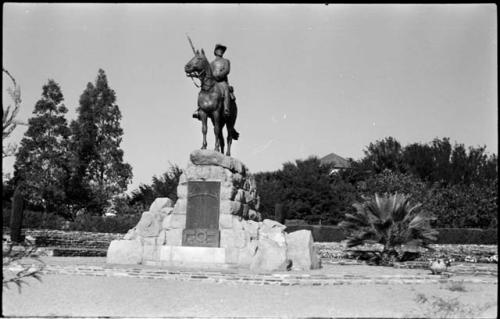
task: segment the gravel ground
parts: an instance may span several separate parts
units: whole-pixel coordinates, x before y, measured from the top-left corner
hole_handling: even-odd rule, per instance
[[[42,283],[31,280],[29,286],[24,286],[20,294],[15,288],[4,289],[2,307],[4,316],[69,316],[164,317],[168,316],[195,317],[275,317],[422,317],[495,318],[497,313],[497,285],[464,284],[465,292],[448,290],[446,285],[427,284],[409,285],[357,285],[306,287],[258,286],[188,282],[131,278],[45,275]],[[419,304],[418,299],[427,301]]]
[[[80,316],[88,317],[107,316],[132,317],[397,317],[497,318],[497,284],[484,284],[464,283],[453,291],[450,283],[432,284],[403,284],[381,285],[376,284],[327,286],[260,286],[240,284],[199,282],[195,281],[159,280],[125,277],[98,277],[74,275],[48,274],[42,276],[43,283],[28,278],[29,286],[23,286],[21,293],[13,286],[3,290],[2,312],[4,316],[52,317],[57,316],[69,317]],[[346,273],[370,275],[421,273],[426,271],[367,266],[328,266],[315,273]],[[45,259],[47,263],[64,265],[73,264],[102,265],[103,258],[52,258]]]

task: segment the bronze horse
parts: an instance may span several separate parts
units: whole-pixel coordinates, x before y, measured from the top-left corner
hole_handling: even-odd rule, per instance
[[[202,127],[203,141],[201,149],[207,149],[207,143],[206,139],[207,129],[207,118],[210,118],[214,126],[215,140],[215,150],[224,154],[224,146],[223,127],[226,126],[227,130],[227,148],[226,155],[230,157],[232,140],[238,140],[239,134],[234,128],[237,115],[237,107],[234,100],[230,99],[228,113],[224,114],[224,92],[221,86],[217,82],[212,74],[212,70],[203,49],[201,51],[195,50],[195,55],[185,66],[185,71],[188,77],[197,77],[201,82],[201,88],[198,97],[199,117],[202,123]]]

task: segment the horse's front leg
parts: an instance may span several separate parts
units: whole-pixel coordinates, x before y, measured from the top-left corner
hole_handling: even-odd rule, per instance
[[[201,149],[206,149],[207,147],[207,142],[206,138],[207,132],[207,114],[204,112],[200,110],[199,113],[200,119],[202,123],[202,130],[203,140]]]

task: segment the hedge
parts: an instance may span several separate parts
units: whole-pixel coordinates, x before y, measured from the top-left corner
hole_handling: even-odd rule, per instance
[[[43,212],[36,212],[27,210],[24,213],[22,228],[35,229],[67,230],[72,231],[83,231],[109,233],[125,233],[130,229],[136,226],[141,216],[140,214],[128,214],[118,215],[111,217],[84,215],[77,216],[74,221],[68,222],[62,217],[52,213],[47,213],[45,223],[43,226]],[[11,214],[10,210],[4,209],[3,212],[3,225],[9,225],[10,215]]]
[[[465,244],[488,245],[498,245],[498,238],[497,229],[485,229],[487,230],[468,228],[438,228],[439,234],[435,243],[436,244]],[[305,229],[311,231],[314,241],[319,242],[339,242],[347,238],[345,234],[338,226],[310,225],[297,225],[295,226],[286,226],[288,227],[284,230],[289,233],[295,231]]]
[[[438,228],[439,233],[437,239],[436,244],[470,244],[493,245],[498,245],[498,229],[486,229],[464,228]]]

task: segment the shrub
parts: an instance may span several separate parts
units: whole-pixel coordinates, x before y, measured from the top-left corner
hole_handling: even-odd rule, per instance
[[[339,227],[335,226],[317,225],[299,225],[295,226],[289,226],[284,230],[289,233],[299,230],[310,230],[312,234],[314,242],[340,242],[346,239],[346,235],[343,229]]]
[[[465,244],[488,245],[498,245],[498,233],[497,229],[489,229],[485,230],[481,229],[451,228],[438,228],[439,233],[437,237],[436,244]]]
[[[136,226],[140,218],[140,215],[118,215],[110,217],[95,216],[89,215],[81,215],[76,217],[75,222],[70,223],[70,230],[83,231],[93,232],[108,233],[126,233],[130,229]]]
[[[409,200],[409,196],[398,194],[391,195],[386,195],[379,197],[377,193],[373,199],[369,199],[364,204],[356,203],[353,205],[356,209],[355,214],[346,214],[346,219],[338,225],[345,230],[348,235],[347,243],[347,247],[353,247],[365,244],[382,244],[383,248],[382,253],[376,255],[373,261],[377,263],[388,263],[395,259],[401,262],[405,254],[402,250],[403,245],[410,247],[426,247],[428,244],[436,239],[437,231],[430,228],[430,222],[433,218],[429,213],[421,209],[421,204],[412,205]]]

